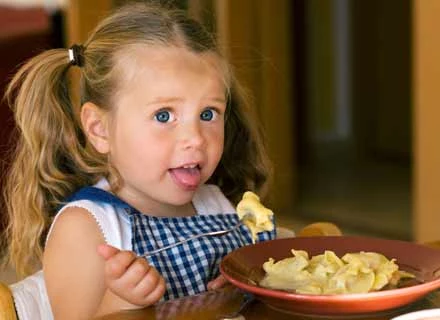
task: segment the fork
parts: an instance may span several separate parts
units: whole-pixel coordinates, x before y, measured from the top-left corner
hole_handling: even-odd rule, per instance
[[[231,232],[237,229],[242,225],[243,225],[243,221],[251,214],[245,214],[239,222],[234,226],[228,229],[221,230],[202,233],[194,235],[180,241],[175,242],[166,246],[147,252],[140,256],[140,257],[144,257],[146,258],[171,248],[182,244],[202,237],[211,236],[222,236]]]

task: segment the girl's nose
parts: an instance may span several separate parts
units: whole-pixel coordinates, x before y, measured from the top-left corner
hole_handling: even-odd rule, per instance
[[[180,135],[180,139],[182,143],[184,148],[202,148],[205,144],[205,139],[203,134],[203,130],[199,122],[197,121],[193,121],[195,122],[190,122],[185,124],[182,128],[179,133]]]

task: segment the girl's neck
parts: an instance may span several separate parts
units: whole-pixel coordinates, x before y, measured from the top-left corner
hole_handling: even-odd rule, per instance
[[[176,206],[177,205],[168,204],[155,201],[139,201],[139,197],[134,195],[128,194],[122,190],[116,192],[112,192],[108,179],[104,178],[97,183],[97,187],[99,187],[104,189],[118,197],[140,212],[144,214],[149,216],[162,217],[178,217],[193,216],[197,214],[197,212],[192,202],[191,201],[185,204]]]
[[[192,216],[196,215],[196,210],[192,202],[187,203],[183,205],[178,206],[164,203],[153,202],[143,203],[130,198],[129,196],[122,194],[118,192],[116,195],[136,209],[141,213],[149,216],[162,217],[179,217]]]
[[[196,211],[191,201],[190,203],[186,204],[187,205],[177,207],[173,206],[167,206],[166,208],[164,207],[160,210],[156,210],[155,212],[151,212],[139,211],[142,213],[146,215],[160,217],[181,217],[192,216],[196,215]]]

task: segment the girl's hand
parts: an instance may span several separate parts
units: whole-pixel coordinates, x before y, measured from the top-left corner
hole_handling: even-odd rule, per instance
[[[133,305],[145,307],[156,303],[163,295],[165,291],[165,280],[154,267],[150,266],[146,259],[138,257],[131,251],[122,251],[114,247],[105,244],[98,246],[98,252],[105,260],[105,269],[104,273],[106,285],[112,292]]]
[[[209,282],[207,285],[208,290],[214,290],[223,287],[228,282],[223,276],[222,274],[215,279]]]

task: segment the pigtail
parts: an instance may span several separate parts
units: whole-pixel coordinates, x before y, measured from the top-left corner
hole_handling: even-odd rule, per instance
[[[6,230],[7,253],[8,261],[16,268],[18,275],[26,275],[33,271],[30,267],[35,257],[40,261],[42,257],[42,241],[50,222],[50,218],[66,196],[72,193],[77,187],[90,183],[91,178],[86,173],[93,170],[93,163],[87,163],[85,159],[92,158],[87,156],[87,151],[84,145],[85,138],[81,130],[78,113],[74,108],[69,95],[67,71],[70,65],[66,49],[53,49],[45,52],[28,61],[18,72],[10,83],[6,92],[6,98],[13,111],[19,135],[14,153],[10,156],[13,161],[6,179],[5,192],[5,199],[8,215],[8,222]]]

